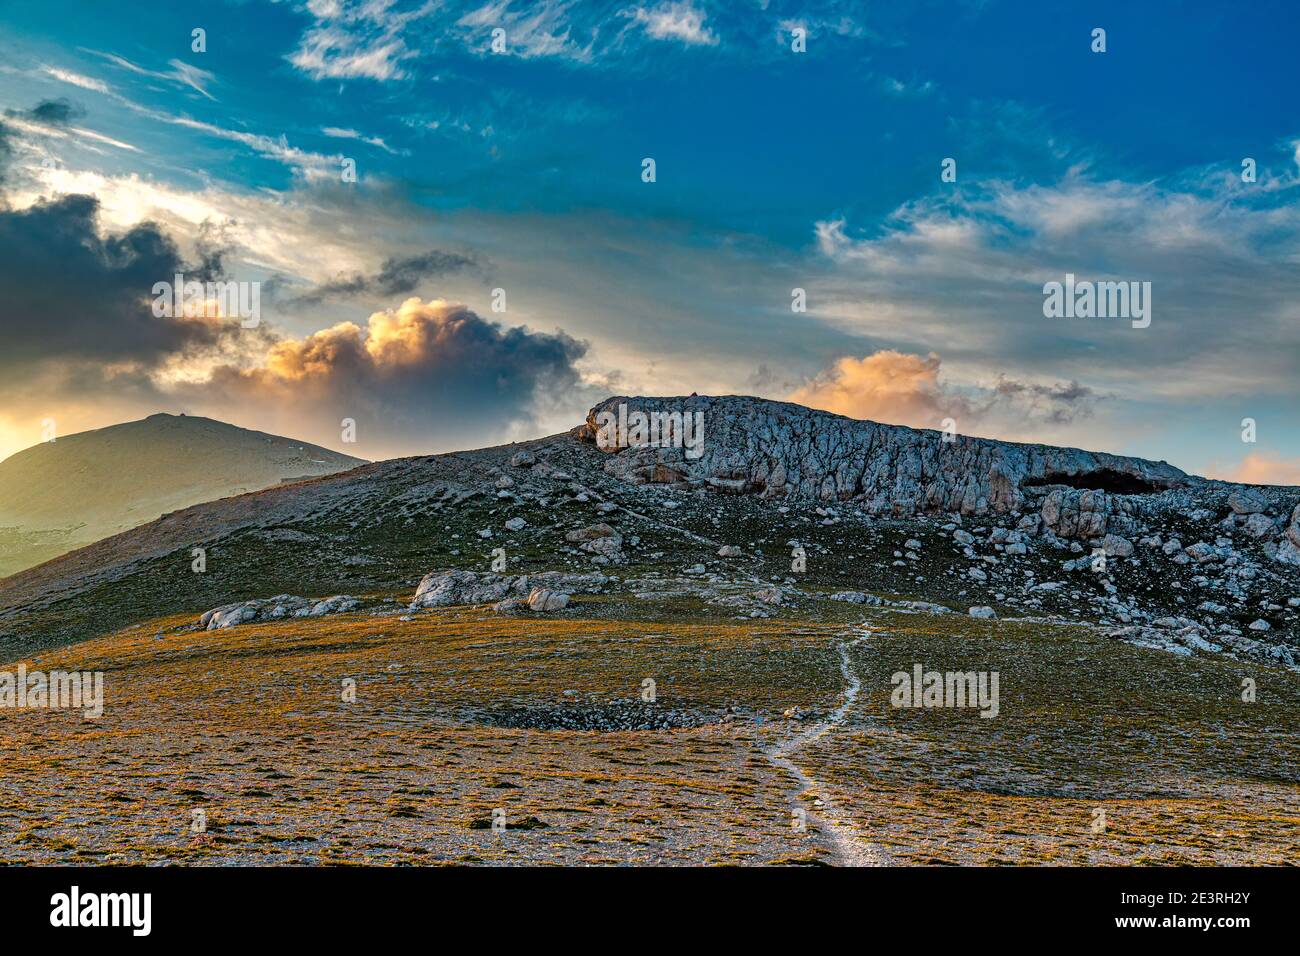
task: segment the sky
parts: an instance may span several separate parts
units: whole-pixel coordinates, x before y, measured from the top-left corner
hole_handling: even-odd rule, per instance
[[[44,439],[163,412],[205,415],[374,459],[489,445],[569,429],[608,394],[751,394],[906,425],[1140,455],[1210,476],[1300,485],[1300,116],[1288,103],[1300,79],[1295,51],[1300,12],[1293,3],[919,2],[307,0],[105,4],[10,0],[0,5],[0,458]],[[1148,288],[1147,317],[1045,315],[1045,287],[1067,278]],[[202,314],[159,314],[155,285],[175,278],[256,290],[256,317],[211,303]]]

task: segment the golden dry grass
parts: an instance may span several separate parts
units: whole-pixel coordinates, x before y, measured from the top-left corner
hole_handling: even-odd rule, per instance
[[[863,694],[844,722],[794,758],[821,790],[807,793],[765,756],[764,748],[809,726],[779,716],[794,705],[821,719],[840,703],[842,625],[793,619],[751,622],[596,617],[579,610],[556,617],[522,619],[457,608],[401,620],[364,613],[205,632],[185,629],[193,616],[170,617],[28,660],[29,667],[105,670],[107,709],[97,722],[66,712],[0,711],[6,766],[0,785],[0,855],[6,862],[747,864],[828,861],[832,854],[813,799],[826,795],[895,861],[923,863],[1296,862],[1300,809],[1295,734],[1300,705],[1296,674],[1226,661],[1178,658],[1107,642],[1078,629],[876,613],[877,634],[851,651]],[[970,712],[898,711],[889,706],[889,674],[912,665],[1001,670],[1002,714],[992,721]],[[656,681],[659,709],[693,716],[700,726],[650,730],[544,730],[499,724],[636,700],[646,677]],[[1261,700],[1250,706],[1238,700],[1241,672],[1257,676]],[[813,809],[807,834],[791,830],[791,807]],[[207,834],[190,834],[191,811],[207,813]],[[1107,831],[1091,832],[1095,807],[1107,808]],[[506,812],[507,832],[491,831],[492,811]],[[356,702],[341,699],[347,678],[356,680]]]

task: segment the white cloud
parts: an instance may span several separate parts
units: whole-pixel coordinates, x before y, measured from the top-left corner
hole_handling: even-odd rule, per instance
[[[62,82],[85,89],[105,94],[111,94],[109,87],[102,81],[78,73],[47,65],[42,68],[44,73]]]
[[[643,25],[646,33],[653,38],[663,40],[673,39],[689,45],[715,46],[719,43],[718,37],[705,26],[706,15],[693,7],[689,0],[682,2],[670,2],[651,9],[639,7],[633,13],[635,21]]]
[[[815,248],[831,271],[810,283],[809,297],[821,318],[842,329],[906,351],[940,350],[958,366],[999,360],[1010,373],[1024,375],[1048,365],[1054,373],[1153,398],[1289,393],[1300,374],[1300,295],[1300,208],[1280,190],[1269,195],[1218,182],[1209,190],[1178,183],[1139,183],[1068,176],[1051,185],[993,182],[957,188],[903,205],[882,222],[854,234],[843,215],[814,223]],[[1042,285],[1070,273],[1082,279],[1152,283],[1152,326],[1144,331],[1114,320],[1051,320],[1042,315]]]

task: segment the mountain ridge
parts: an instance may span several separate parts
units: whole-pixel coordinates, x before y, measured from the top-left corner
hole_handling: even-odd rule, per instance
[[[1070,449],[954,437],[741,397],[671,399],[615,396],[592,408],[585,423],[557,435],[483,449],[376,462],[344,473],[195,505],[0,581],[0,656],[74,641],[162,614],[192,613],[277,595],[350,594],[400,604],[433,572],[490,570],[503,554],[510,574],[604,570],[624,600],[640,600],[668,581],[709,604],[736,587],[756,588],[763,598],[740,597],[746,614],[768,614],[766,601],[891,600],[1090,624],[1122,640],[1181,653],[1221,653],[1292,664],[1300,642],[1300,489],[1238,485],[1191,476],[1163,462]],[[682,449],[621,442],[601,448],[593,424],[599,413],[620,402],[645,412],[687,406],[703,416],[705,440],[701,455],[687,459]],[[191,551],[200,546],[208,556],[206,573],[191,572]],[[807,558],[792,576],[791,546]],[[1139,484],[1107,489],[1117,475]]]

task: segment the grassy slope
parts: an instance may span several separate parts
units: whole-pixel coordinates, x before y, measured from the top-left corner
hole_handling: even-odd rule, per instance
[[[758,863],[827,860],[814,799],[765,758],[761,749],[808,726],[779,717],[792,704],[823,716],[837,705],[843,687],[836,644],[857,611],[838,605],[812,619],[795,610],[769,621],[737,622],[692,602],[620,603],[593,596],[559,617],[515,618],[458,608],[406,621],[365,613],[208,633],[186,630],[190,616],[176,616],[40,656],[33,664],[107,670],[108,708],[96,724],[67,713],[0,712],[0,735],[9,758],[0,786],[0,857],[8,861]],[[1300,833],[1300,772],[1296,764],[1300,687],[1295,674],[1209,659],[1184,659],[1103,641],[1080,629],[868,611],[879,633],[853,650],[852,665],[864,688],[847,721],[796,758],[873,841],[898,862],[1282,862],[1293,858]],[[609,732],[502,729],[492,718],[501,711],[538,714],[635,698],[646,676],[657,680],[660,707],[694,712],[706,725],[687,729]],[[896,711],[888,705],[889,674],[917,662],[936,667],[1001,671],[1002,716],[984,721],[970,711]],[[499,835],[482,828],[498,806],[521,828]],[[790,808],[802,804],[812,812],[810,834],[790,830]],[[194,807],[207,809],[210,833],[198,839],[187,832]],[[1258,702],[1240,702],[1240,679],[1247,673],[1259,682]],[[1091,833],[1092,809],[1107,808],[1108,830]],[[339,700],[345,677],[358,680],[357,703]]]

